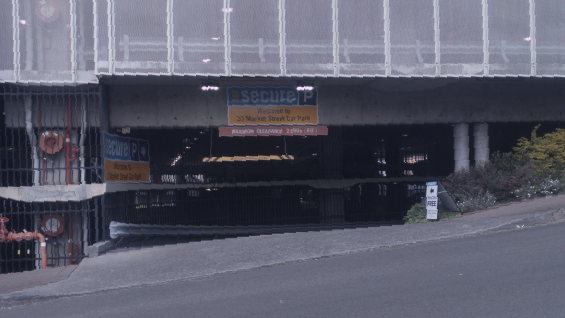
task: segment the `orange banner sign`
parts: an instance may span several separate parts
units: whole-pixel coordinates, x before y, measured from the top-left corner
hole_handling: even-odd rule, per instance
[[[229,125],[258,125],[303,124],[316,125],[318,122],[317,106],[229,106],[228,111]]]

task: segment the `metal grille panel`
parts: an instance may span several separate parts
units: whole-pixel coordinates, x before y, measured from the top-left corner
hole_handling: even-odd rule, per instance
[[[441,69],[442,75],[453,76],[479,76],[483,75],[483,30],[482,26],[483,22],[482,7],[481,0],[462,1],[452,0],[441,0],[439,5],[440,19]]]
[[[138,73],[159,74],[164,73],[168,73],[167,24],[167,0],[121,0],[115,3],[115,20],[120,22],[115,24],[116,51],[115,62],[115,73],[119,74]]]
[[[5,87],[1,104],[2,112],[0,127],[0,187],[14,186],[83,184],[102,183],[101,177],[100,129],[99,86],[85,86],[77,88],[16,87],[11,85]]]
[[[338,17],[339,21],[339,63],[340,69],[339,74],[343,76],[351,75],[356,76],[372,76],[379,75],[384,76],[386,72],[385,65],[384,13],[383,3],[379,1],[361,0],[340,0]]]
[[[175,67],[174,69],[176,74],[182,74],[221,75],[225,74],[225,48],[224,41],[226,40],[224,36],[224,0],[218,0],[200,1],[198,0],[174,0],[174,19]]]
[[[412,0],[408,6],[405,1],[399,0],[392,0],[390,3],[390,18],[391,46],[390,50],[392,67],[391,75],[411,76],[435,75],[434,9],[430,0]]]
[[[531,59],[530,42],[531,44],[530,31],[530,24],[529,5],[528,1],[520,0],[488,0],[489,26],[489,59],[490,69],[489,71],[491,75],[530,75],[531,69],[530,63]]]
[[[380,1],[324,0],[307,1],[289,0],[209,0],[165,0],[151,1],[81,0],[47,1],[58,4],[57,18],[50,19],[38,14],[34,3],[21,0],[1,3],[0,27],[4,31],[0,37],[0,80],[11,82],[44,82],[51,83],[98,82],[94,75],[122,75],[285,76],[328,76],[333,77],[374,76],[561,76],[565,74],[565,4],[557,0],[544,1],[524,0],[384,0]]]
[[[252,0],[237,0],[232,2],[233,10],[230,14],[230,18],[231,68],[232,73],[248,75],[272,75],[277,76],[281,74],[280,59],[280,54],[279,11],[278,0],[264,0],[259,2]]]
[[[101,198],[80,202],[34,203],[28,203],[0,198],[0,232],[5,231],[3,238],[0,242],[0,274],[7,273],[27,271],[38,269],[45,265],[49,268],[77,264],[85,257],[87,246],[91,245],[104,239],[103,222],[101,211]],[[42,238],[36,238],[28,240],[24,239],[18,240],[16,235],[35,232],[40,234]],[[40,248],[40,240],[44,240],[45,247]],[[12,239],[6,239],[6,232],[12,235]]]
[[[11,2],[7,1],[2,1],[0,4],[0,81],[6,80],[9,81],[14,81],[14,62],[13,31],[14,33],[13,26],[12,13],[13,7]]]
[[[334,74],[333,61],[333,38],[332,1],[324,0],[312,0],[308,2],[308,5],[304,5],[304,1],[296,0],[286,0],[285,12],[286,20],[286,61],[287,75],[300,76],[314,76],[319,75],[326,76]]]
[[[536,1],[535,7],[536,9],[536,34],[535,38],[536,42],[537,60],[537,75],[547,75],[551,76],[556,75],[565,75],[565,3],[561,1],[554,2],[550,1]]]

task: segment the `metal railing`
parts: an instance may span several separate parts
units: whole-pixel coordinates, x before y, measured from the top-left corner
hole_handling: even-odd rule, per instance
[[[59,88],[35,87],[20,87],[6,84],[1,95],[0,106],[2,110],[0,117],[0,187],[12,186],[59,185],[101,183],[102,168],[100,139],[101,134],[100,123],[100,86],[63,87]]]
[[[391,0],[353,6],[349,2],[332,0],[301,2],[301,7],[316,6],[316,15],[304,15],[309,10],[295,10],[291,1],[269,1],[267,12],[255,7],[242,8],[240,3],[208,2],[197,4],[185,1],[109,1],[105,0],[83,1],[61,1],[57,19],[52,21],[34,13],[31,4],[21,0],[16,0],[0,5],[4,12],[0,25],[6,36],[0,36],[0,45],[13,48],[0,55],[0,81],[20,83],[86,83],[99,81],[94,75],[132,74],[189,75],[213,75],[330,76],[491,76],[495,75],[526,76],[565,75],[564,61],[565,39],[558,30],[564,26],[552,17],[565,17],[565,12],[557,1],[531,1],[513,5],[485,1],[473,3],[461,0],[416,1],[413,6],[403,6]],[[253,10],[259,10],[267,22],[259,26],[250,17]],[[199,16],[187,18],[187,9],[203,10]],[[372,13],[371,21],[359,18]],[[209,27],[200,29],[200,23]],[[400,16],[407,21],[398,21]]]
[[[86,255],[87,246],[104,239],[101,197],[91,200],[79,202],[28,203],[0,198],[0,251],[0,274],[76,264],[78,264]],[[41,242],[33,236],[38,234],[42,238]]]

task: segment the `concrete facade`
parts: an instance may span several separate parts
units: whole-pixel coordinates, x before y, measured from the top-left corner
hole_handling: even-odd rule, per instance
[[[318,90],[318,105],[319,124],[332,126],[345,125],[380,125],[401,124],[470,123],[544,121],[554,121],[565,120],[565,109],[561,106],[565,93],[562,87],[565,81],[558,79],[501,79],[404,79],[344,80],[336,81],[327,79],[313,80]],[[295,81],[230,79],[220,82],[220,90],[215,92],[203,92],[195,81],[181,85],[114,85],[109,88],[110,127],[164,128],[169,127],[215,127],[227,125],[227,99],[226,86],[295,86]]]

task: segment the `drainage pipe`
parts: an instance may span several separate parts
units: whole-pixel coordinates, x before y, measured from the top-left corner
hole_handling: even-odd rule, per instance
[[[82,245],[83,254],[86,253],[86,252],[88,248],[88,240],[89,236],[88,223],[88,213],[87,211],[83,211],[82,214],[82,233],[83,247]],[[84,205],[83,208],[84,210]]]
[[[33,176],[33,185],[40,185],[40,167],[39,154],[37,144],[37,139],[34,130],[33,126],[33,122],[32,101],[31,96],[27,95],[24,99],[25,115],[26,133],[28,137],[31,147],[32,154]]]
[[[71,106],[70,108],[71,101],[69,96],[67,107],[67,128],[65,132],[65,157],[66,179],[66,184],[71,186],[72,182],[71,165],[72,161],[71,156],[71,134],[70,136],[71,128]]]
[[[83,97],[81,103],[82,120],[81,121],[81,132],[79,144],[80,150],[80,156],[79,158],[80,162],[81,180],[81,184],[85,184],[85,174],[84,145],[87,126],[87,115],[86,100],[84,96]]]

